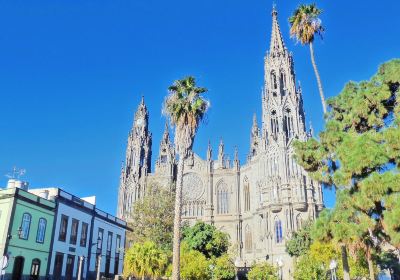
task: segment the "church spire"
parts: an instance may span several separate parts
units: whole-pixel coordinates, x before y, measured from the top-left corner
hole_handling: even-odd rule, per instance
[[[165,125],[165,127],[162,139],[164,143],[168,143],[170,142],[169,131],[168,123],[166,120]]]
[[[272,29],[270,45],[270,54],[274,54],[283,52],[286,48],[283,40],[279,25],[277,18],[277,11],[275,5],[273,6],[272,15]]]

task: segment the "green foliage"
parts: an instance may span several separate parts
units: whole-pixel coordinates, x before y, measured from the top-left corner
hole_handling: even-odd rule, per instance
[[[143,197],[143,199],[139,200],[134,204],[132,214],[132,222],[129,223],[129,226],[133,232],[127,232],[127,239],[136,242],[152,241],[160,247],[164,249],[168,249],[172,248],[173,217],[174,213],[174,197],[167,187],[163,187],[156,185],[150,185],[147,195]]]
[[[311,228],[311,222],[309,221],[299,230],[293,234],[292,238],[286,242],[285,247],[286,245],[286,253],[287,251],[290,256],[293,256],[298,257],[305,254],[309,249],[312,242],[311,233],[310,234]]]
[[[334,186],[337,190],[337,201],[335,207],[322,213],[318,219],[312,236],[319,240],[332,241],[339,244],[346,244],[351,252],[364,251],[368,261],[371,263],[373,254],[378,253],[381,248],[375,245],[380,241],[386,242],[395,247],[400,246],[400,140],[400,105],[398,98],[400,83],[400,60],[396,59],[382,65],[374,76],[369,81],[355,82],[349,82],[340,94],[327,102],[331,109],[327,116],[325,129],[321,132],[318,139],[313,138],[305,142],[297,141],[294,145],[297,162],[315,179],[327,185]]]
[[[216,229],[215,226],[202,222],[198,222],[192,227],[185,226],[182,231],[183,235],[183,239],[187,244],[190,249],[196,250],[204,254],[207,258],[218,257],[226,253],[229,247],[229,236],[225,233]]]
[[[267,262],[261,262],[263,263],[254,264],[251,268],[247,275],[248,280],[278,280],[278,273],[277,269]]]
[[[318,9],[315,4],[306,5],[302,4],[294,11],[293,15],[289,18],[289,22],[291,26],[290,32],[291,36],[296,38],[301,44],[309,44],[313,42],[316,34],[322,36],[324,29],[318,16],[322,13],[322,10]]]
[[[320,262],[309,255],[309,254],[305,254],[298,260],[294,274],[294,279],[297,280],[322,280],[329,279],[325,270],[322,266],[321,262]]]
[[[314,242],[307,253],[299,257],[296,264],[294,276],[295,280],[318,280],[329,279],[329,267],[331,260],[336,260],[338,264],[337,275],[342,280],[343,272],[343,268],[341,260],[341,256],[337,248],[331,243]],[[356,279],[368,276],[368,268],[364,258],[360,255],[357,255],[355,259],[350,259],[350,275],[352,279]]]
[[[124,262],[124,276],[127,277],[132,276],[140,278],[149,277],[158,277],[163,275],[168,261],[168,257],[164,251],[158,248],[158,247],[155,243],[150,241],[147,241],[143,243],[136,243],[130,248],[126,252]]]
[[[165,99],[163,111],[170,121],[172,126],[175,126],[175,148],[180,156],[186,157],[192,148],[194,137],[197,131],[198,127],[210,105],[208,101],[202,96],[208,89],[201,87],[197,87],[195,77],[189,76],[183,79],[175,81],[173,85],[169,87],[169,94]]]
[[[180,270],[181,280],[185,280],[211,279],[210,262],[203,254],[198,251],[189,248],[185,242],[181,242],[180,266]]]
[[[235,271],[235,266],[232,260],[228,255],[229,254],[224,254],[219,257],[215,259],[213,266],[214,266],[212,272],[212,279],[215,280],[231,280],[235,278],[236,270]]]

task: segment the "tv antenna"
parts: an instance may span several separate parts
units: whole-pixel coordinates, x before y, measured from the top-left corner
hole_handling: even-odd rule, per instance
[[[25,169],[17,168],[15,165],[12,170],[13,171],[5,175],[7,178],[12,179],[20,179],[24,174],[25,176],[26,171]]]

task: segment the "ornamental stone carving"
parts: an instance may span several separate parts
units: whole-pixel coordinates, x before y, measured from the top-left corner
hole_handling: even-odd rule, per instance
[[[183,197],[184,201],[192,201],[201,199],[205,190],[203,183],[201,179],[197,174],[193,173],[188,173],[183,176],[183,190],[182,188],[183,193]]]

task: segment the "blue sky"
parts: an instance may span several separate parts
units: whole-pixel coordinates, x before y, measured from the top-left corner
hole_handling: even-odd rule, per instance
[[[217,148],[220,137],[224,138],[227,153],[233,155],[234,146],[238,145],[240,158],[244,161],[249,148],[249,136],[253,112],[260,118],[261,106],[260,94],[263,81],[263,58],[269,44],[272,2],[263,0],[245,1],[186,0],[160,1],[151,0],[85,1],[66,1],[48,0],[36,1],[2,0],[0,4],[0,176],[11,170],[14,165],[27,169],[25,177],[33,187],[58,186],[80,196],[97,195],[99,207],[115,214],[121,161],[124,157],[127,135],[132,123],[133,115],[143,93],[150,112],[150,128],[153,134],[153,159],[157,156],[159,143],[165,121],[161,114],[161,105],[168,86],[176,79],[189,74],[196,76],[200,85],[210,88],[208,96],[212,104],[207,123],[201,127],[195,145],[195,151],[204,157],[208,140]],[[316,56],[326,95],[331,96],[338,94],[347,81],[367,79],[375,72],[379,64],[400,55],[400,43],[398,13],[400,2],[396,0],[381,1],[337,1],[317,1],[324,12],[321,18],[326,28],[325,40],[316,42]],[[294,54],[297,78],[302,83],[307,122],[311,120],[316,131],[322,128],[322,112],[315,79],[310,61],[308,48],[295,44],[288,36],[288,16],[300,2],[277,0],[278,16],[286,44]],[[327,206],[331,206],[334,200],[329,191],[326,195]],[[0,185],[5,185],[7,178],[2,176]]]

